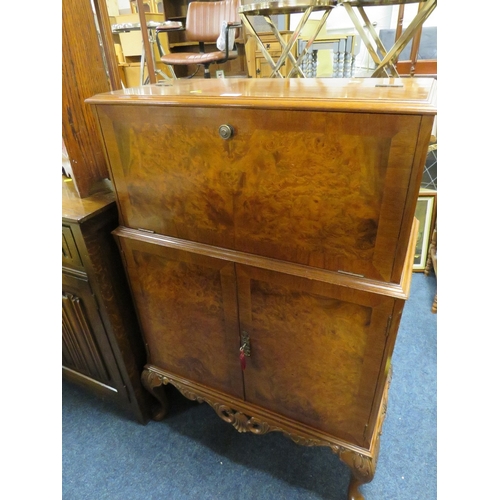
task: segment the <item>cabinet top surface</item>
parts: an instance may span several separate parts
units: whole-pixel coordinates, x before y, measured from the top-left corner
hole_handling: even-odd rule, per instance
[[[72,179],[62,176],[62,217],[63,221],[80,223],[94,216],[113,205],[115,201],[115,194],[111,191],[97,193],[86,198],[80,198],[74,186]]]
[[[171,85],[148,85],[100,94],[86,100],[90,104],[122,104],[248,107],[294,109],[342,110],[387,113],[410,113],[435,115],[437,111],[436,100],[436,80],[432,78],[353,78],[349,79],[323,78],[300,79],[248,78],[228,78],[224,79],[205,79],[177,80]]]

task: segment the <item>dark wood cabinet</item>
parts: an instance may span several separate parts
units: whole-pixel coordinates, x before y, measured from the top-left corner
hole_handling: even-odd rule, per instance
[[[151,87],[98,95],[87,101],[95,107],[117,196],[120,225],[113,233],[120,247],[149,355],[141,379],[161,405],[154,418],[163,418],[168,410],[162,386],[170,383],[188,398],[209,403],[220,417],[240,431],[260,434],[278,430],[303,445],[328,446],[352,469],[349,499],[362,499],[358,487],[374,477],[391,370],[391,358],[405,301],[408,297],[416,238],[415,207],[435,112],[435,80],[319,79],[237,79],[231,80],[179,81],[170,87]]]
[[[151,398],[140,383],[140,374],[147,358],[118,249],[110,232],[117,226],[117,211],[113,191],[103,192],[83,199],[79,198],[71,179],[63,177],[62,216],[62,357],[63,377],[86,387],[126,409],[130,415],[142,423],[146,423],[150,417]]]
[[[71,370],[76,379],[78,373],[95,382],[95,387],[102,393],[109,391],[125,394],[123,383],[115,383],[121,379],[114,365],[110,368],[106,366],[106,359],[112,359],[112,351],[107,337],[105,328],[99,314],[99,309],[92,290],[86,277],[80,276],[72,276],[69,272],[62,275],[62,281],[63,293],[62,297],[63,325],[62,348],[63,358],[63,374]]]

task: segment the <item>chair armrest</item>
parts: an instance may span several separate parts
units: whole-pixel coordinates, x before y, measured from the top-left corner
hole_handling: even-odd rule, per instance
[[[181,22],[175,21],[166,21],[162,23],[155,26],[156,30],[156,32],[166,32],[170,31],[183,30],[184,28]]]
[[[166,21],[166,22],[160,24],[156,26],[155,31],[155,36],[158,49],[160,57],[166,55],[165,50],[164,50],[159,37],[160,33],[167,33],[173,31],[184,31],[184,27],[181,22]]]
[[[242,23],[240,22],[227,22],[225,30],[225,58],[227,59],[229,56],[229,51],[234,49],[236,42],[233,45],[233,47],[229,48],[229,30],[232,29],[237,29],[242,27]],[[237,37],[237,32],[235,35],[235,41]]]

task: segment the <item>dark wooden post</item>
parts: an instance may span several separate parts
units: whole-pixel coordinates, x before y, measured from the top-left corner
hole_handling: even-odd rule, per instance
[[[74,183],[80,197],[84,198],[90,195],[99,181],[109,177],[98,132],[97,121],[90,106],[84,103],[85,99],[96,94],[109,91],[110,87],[106,72],[90,0],[62,0],[62,134],[71,165]]]
[[[122,86],[121,80],[114,48],[114,44],[106,1],[107,0],[94,0],[94,5],[96,12],[96,16],[98,21],[99,29],[101,36],[101,42],[103,46],[108,73],[110,86],[112,90],[120,90]]]

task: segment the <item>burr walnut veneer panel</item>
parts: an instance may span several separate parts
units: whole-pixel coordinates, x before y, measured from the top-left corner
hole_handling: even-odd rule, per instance
[[[406,246],[399,244],[402,223],[411,223],[412,211],[405,211],[415,166],[414,160],[420,132],[428,135],[419,116],[319,111],[280,110],[272,113],[265,109],[232,109],[220,108],[141,106],[132,107],[109,105],[98,110],[106,136],[109,159],[118,194],[124,226],[150,230],[162,234],[335,271],[348,272],[386,281],[398,281]],[[234,137],[227,141],[219,138],[218,127],[226,122],[235,128]]]

